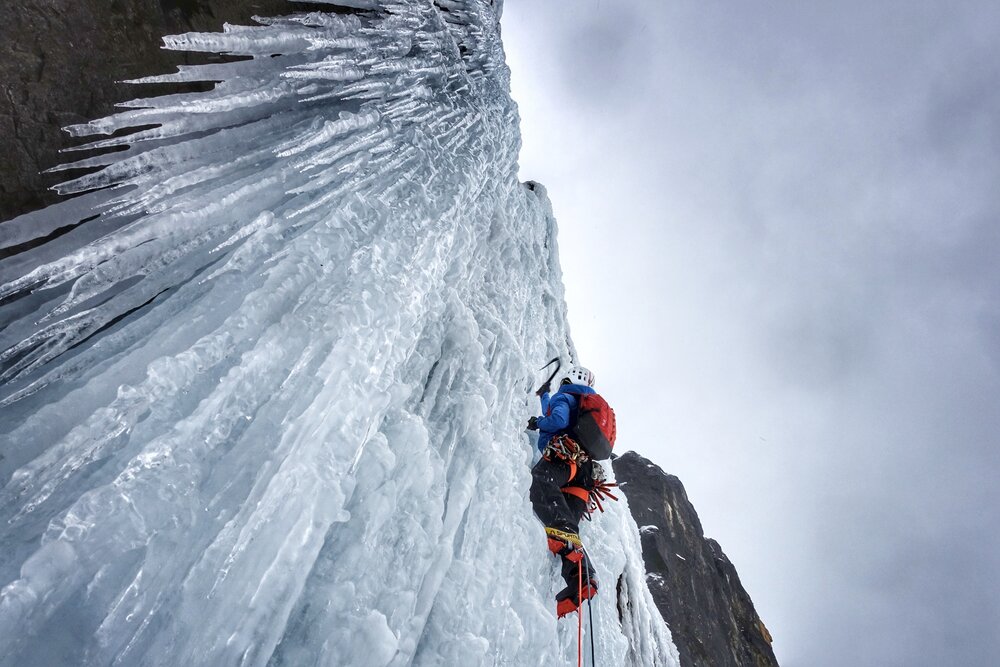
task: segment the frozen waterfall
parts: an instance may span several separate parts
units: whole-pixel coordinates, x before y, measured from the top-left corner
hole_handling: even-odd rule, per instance
[[[59,186],[73,199],[0,225],[0,392],[0,666],[82,665],[555,665],[576,661],[576,621],[555,619],[553,596],[563,584],[527,498],[534,447],[522,425],[535,408],[536,366],[556,355],[572,355],[551,211],[543,187],[517,182],[518,124],[499,35],[499,4],[481,0],[342,0],[252,26],[165,38],[170,49],[226,54],[226,62],[189,67],[142,82],[216,82],[212,90],[135,100],[114,116],[68,129],[111,151],[67,166],[102,167]],[[600,665],[677,665],[675,648],[645,585],[638,532],[623,499],[582,529],[603,586],[594,603],[594,636]]]

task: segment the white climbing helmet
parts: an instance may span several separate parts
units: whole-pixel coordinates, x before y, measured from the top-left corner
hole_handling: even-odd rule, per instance
[[[586,368],[581,366],[571,366],[565,373],[560,380],[559,385],[570,383],[592,387],[594,382],[594,376],[592,372]]]

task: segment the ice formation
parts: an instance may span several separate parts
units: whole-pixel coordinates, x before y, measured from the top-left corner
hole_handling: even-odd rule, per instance
[[[567,665],[576,658],[576,623],[555,618],[553,597],[561,582],[527,498],[534,447],[522,424],[535,409],[536,366],[557,354],[571,355],[552,213],[541,186],[517,182],[518,127],[499,35],[499,4],[481,0],[345,0],[252,26],[165,38],[167,48],[245,56],[142,81],[217,82],[213,90],[136,100],[114,116],[69,129],[76,135],[104,135],[89,146],[127,148],[76,164],[104,167],[59,186],[75,198],[0,226],[0,382],[0,665]],[[645,585],[638,532],[623,499],[583,528],[604,588],[592,607],[599,664],[676,665],[676,652]]]

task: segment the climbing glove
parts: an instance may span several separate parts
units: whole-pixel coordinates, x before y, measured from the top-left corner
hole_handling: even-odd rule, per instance
[[[537,426],[538,417],[534,416],[529,418],[527,426],[527,430],[533,431],[538,430],[538,424]]]
[[[537,396],[541,396],[546,393],[550,392],[551,386],[549,382],[545,382],[544,384],[540,386],[536,393]]]

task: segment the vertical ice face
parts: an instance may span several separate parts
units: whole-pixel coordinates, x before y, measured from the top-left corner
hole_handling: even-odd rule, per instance
[[[0,665],[560,665],[575,657],[575,624],[553,617],[558,572],[526,497],[533,446],[521,428],[534,409],[535,364],[571,351],[551,212],[542,187],[517,182],[518,128],[499,36],[498,2],[342,0],[354,12],[317,12],[260,20],[260,25],[166,38],[167,47],[245,56],[232,62],[194,67],[143,81],[213,81],[212,91],[132,101],[120,114],[70,129],[96,138],[90,146],[127,148],[77,164],[104,168],[61,185],[79,197],[0,226],[0,246],[11,250],[0,271]],[[638,532],[622,502],[583,528],[603,585],[593,607],[596,650],[601,664],[676,665],[676,654],[644,583]]]

